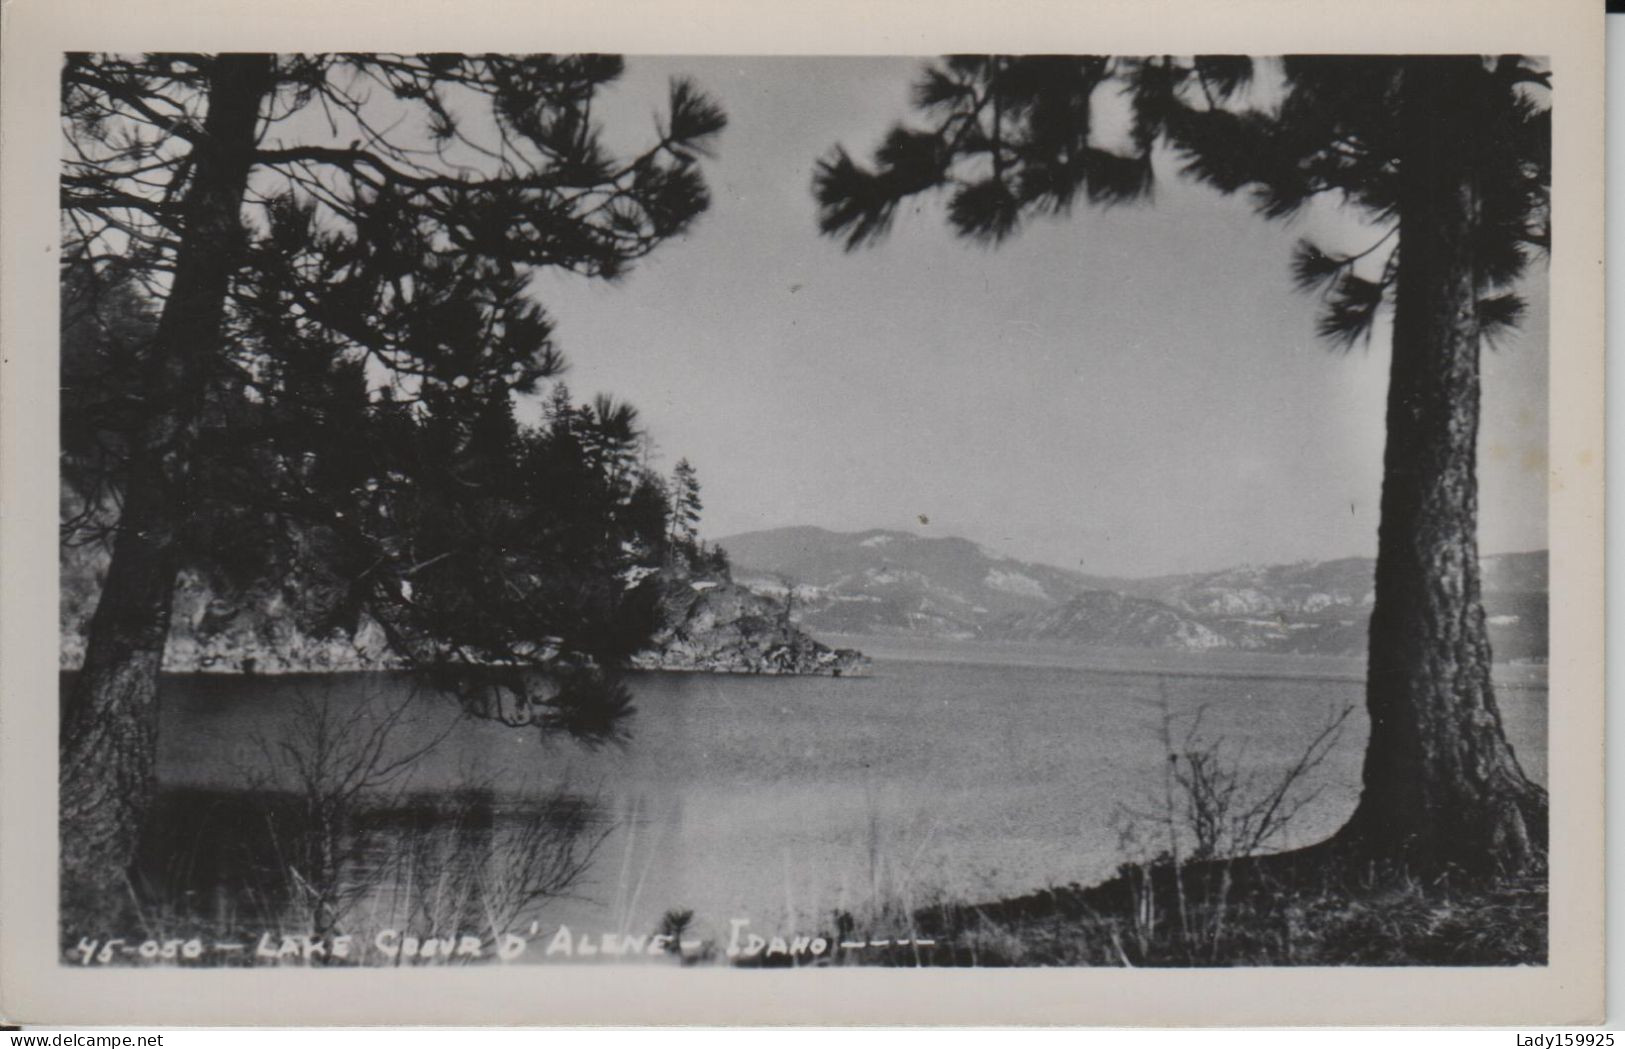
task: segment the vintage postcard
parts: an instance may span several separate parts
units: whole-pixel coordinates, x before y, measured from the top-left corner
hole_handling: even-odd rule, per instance
[[[4,9],[3,657],[0,661],[0,1014],[29,1023],[1503,1024],[1597,1021],[1602,1013],[1602,15],[1594,3],[1311,3],[735,4],[123,4],[16,2]]]

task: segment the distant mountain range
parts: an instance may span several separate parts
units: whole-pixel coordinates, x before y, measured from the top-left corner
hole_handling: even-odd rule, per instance
[[[1196,650],[1233,649],[1312,655],[1357,656],[1365,653],[1374,569],[1372,559],[1356,558],[1138,579],[1097,576],[1001,557],[964,538],[929,538],[887,529],[841,534],[812,526],[743,533],[719,541],[732,560],[735,579],[759,594],[789,604],[792,618],[811,632],[1066,643],[1085,646]],[[1484,598],[1495,656],[1500,661],[1543,661],[1547,654],[1547,552],[1487,556],[1483,561]]]

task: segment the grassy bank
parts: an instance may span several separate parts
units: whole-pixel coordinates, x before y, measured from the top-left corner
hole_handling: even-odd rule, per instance
[[[1427,882],[1397,874],[1353,873],[1318,864],[1307,868],[1247,860],[1224,863],[1125,867],[1116,879],[1092,888],[1073,886],[980,905],[944,904],[916,915],[917,926],[938,940],[932,962],[945,965],[1199,967],[1300,965],[1443,966],[1540,965],[1547,959],[1547,885],[1542,875],[1469,881],[1443,879]]]

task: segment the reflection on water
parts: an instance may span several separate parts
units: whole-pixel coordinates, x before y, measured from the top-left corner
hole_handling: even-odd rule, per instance
[[[1310,784],[1313,797],[1273,848],[1304,844],[1338,827],[1355,805],[1367,729],[1359,680],[1301,661],[1235,658],[1204,676],[1200,660],[1135,669],[1127,655],[1107,667],[1064,652],[1025,662],[956,651],[878,656],[872,677],[833,679],[654,673],[633,676],[638,711],[627,747],[589,748],[464,714],[400,673],[258,678],[204,675],[165,678],[159,756],[160,797],[141,856],[142,921],[158,931],[233,929],[251,939],[261,931],[410,929],[415,936],[494,935],[503,928],[625,937],[650,936],[687,911],[681,932],[699,943],[726,944],[732,934],[808,935],[901,918],[939,899],[985,900],[1109,876],[1123,858],[1121,813],[1158,803],[1166,774],[1166,726],[1194,723],[1263,783],[1290,767],[1334,710],[1357,708]],[[1500,692],[1507,733],[1531,777],[1546,780],[1545,682],[1530,678]],[[538,941],[526,960],[545,959]]]
[[[422,777],[459,729],[470,723],[447,698],[418,690],[413,679],[396,676],[292,678],[220,723],[216,716],[233,708],[231,700],[200,698],[231,679],[174,681],[165,705],[160,790],[143,832],[133,878],[132,919],[152,936],[218,945],[217,960],[264,958],[260,938],[302,937],[323,946],[313,960],[332,961],[331,945],[350,939],[444,946],[425,960],[395,950],[394,962],[490,958],[501,942],[534,924],[549,904],[576,891],[611,826],[597,801],[558,782],[544,789],[514,790],[526,780],[518,770],[463,760],[455,776]]]
[[[597,806],[588,799],[564,794],[541,800],[505,798],[488,788],[347,801],[281,792],[230,791],[183,787],[161,793],[144,837],[136,869],[143,904],[170,936],[309,935],[325,940],[342,934],[369,937],[384,929],[421,941],[436,938],[449,943],[476,936],[485,956],[501,936],[523,930],[540,917],[549,902],[570,893],[590,863],[607,830]]]

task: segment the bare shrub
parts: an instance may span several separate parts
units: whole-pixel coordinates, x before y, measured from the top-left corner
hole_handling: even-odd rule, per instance
[[[443,705],[423,705],[415,689],[376,693],[354,701],[335,698],[329,689],[300,691],[277,735],[253,737],[261,765],[245,771],[271,846],[280,907],[271,917],[280,928],[326,937],[343,933],[367,935],[385,927],[422,941],[461,942],[470,935],[479,938],[484,958],[501,936],[518,932],[551,900],[566,896],[582,879],[610,828],[595,819],[596,805],[561,786],[538,798],[503,799],[491,784],[466,776],[452,789],[414,790],[412,772],[453,733],[462,715],[448,716]]]
[[[587,872],[611,827],[594,820],[595,804],[561,789],[536,802],[503,802],[489,786],[462,789],[437,805],[428,801],[408,808],[409,826],[395,829],[389,836],[393,848],[382,864],[362,874],[366,892],[378,905],[366,923],[370,926],[393,928],[420,941],[436,940],[446,943],[472,936],[478,939],[485,958],[504,936],[522,933],[550,901],[569,896]],[[465,960],[460,954],[446,960]]]
[[[290,918],[318,937],[332,935],[354,903],[368,888],[348,875],[357,857],[356,815],[366,806],[389,807],[402,801],[414,767],[445,740],[457,725],[455,719],[445,718],[412,743],[405,740],[425,719],[416,689],[408,688],[391,697],[378,690],[354,702],[336,700],[330,687],[299,688],[277,735],[255,734],[250,741],[262,763],[242,771],[250,791],[263,798],[262,814],[279,871],[284,877]],[[275,799],[292,795],[292,811],[275,803]]]
[[[1201,727],[1206,707],[1196,709],[1183,733],[1177,735],[1164,681],[1158,683],[1164,765],[1162,796],[1143,807],[1121,807],[1115,817],[1125,861],[1118,872],[1130,888],[1134,906],[1129,931],[1139,958],[1161,952],[1162,943],[1172,938],[1190,961],[1218,958],[1225,938],[1235,863],[1273,851],[1325,787],[1316,775],[1336,746],[1353,706],[1329,710],[1310,740],[1286,767],[1273,775],[1252,767],[1245,747],[1207,736]],[[1179,925],[1176,931],[1158,929],[1168,910]],[[1130,954],[1120,942],[1115,946],[1126,964]],[[1172,890],[1172,903],[1158,898]]]

